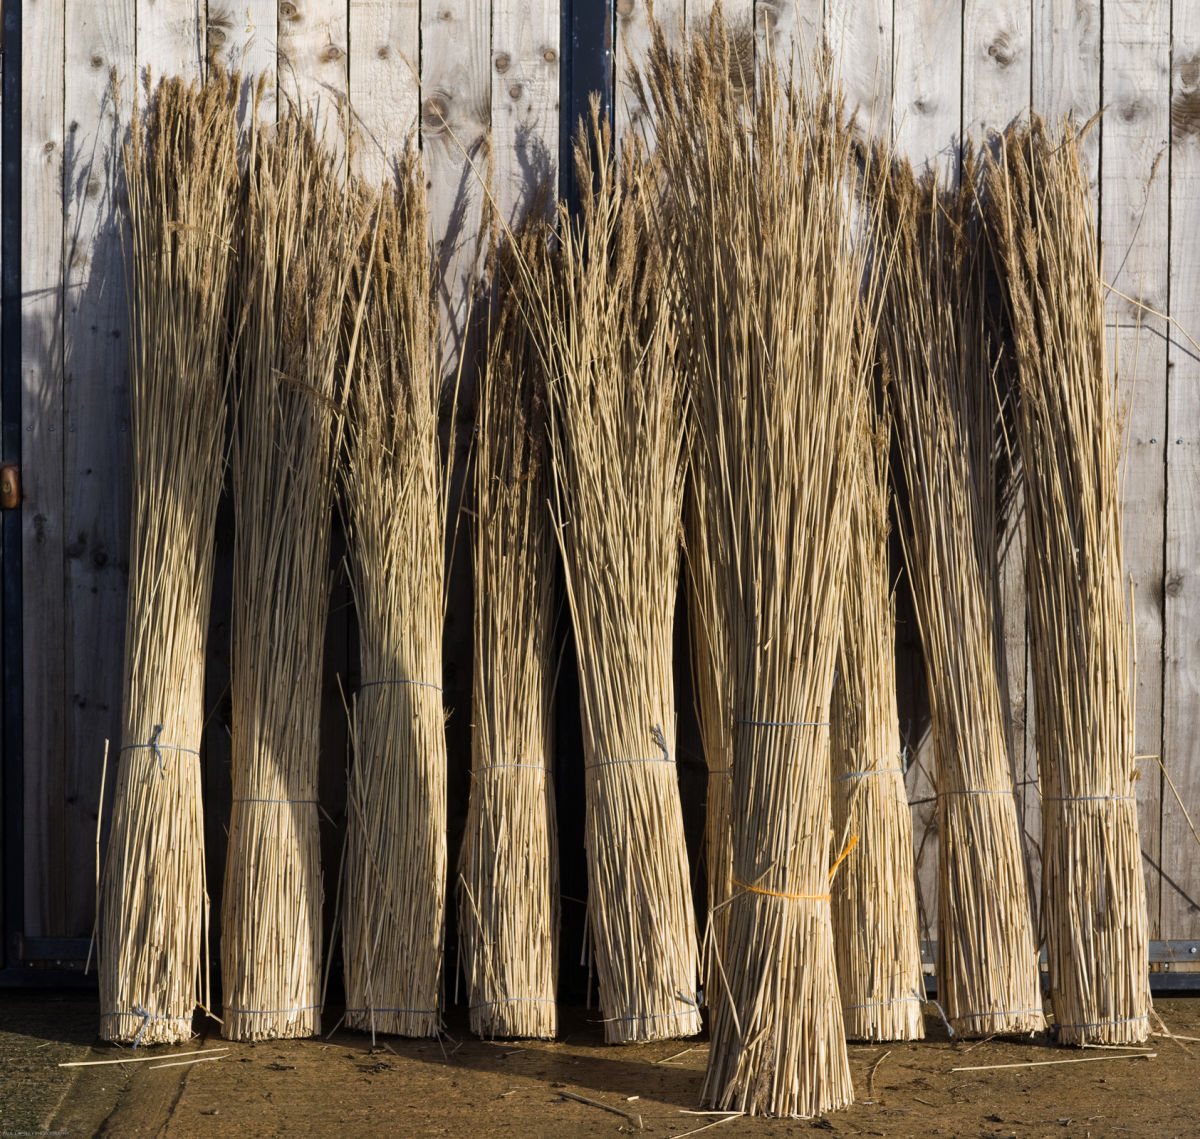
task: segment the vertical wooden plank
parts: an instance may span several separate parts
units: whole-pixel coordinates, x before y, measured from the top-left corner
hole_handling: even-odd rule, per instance
[[[22,140],[21,313],[22,439],[23,755],[25,861],[24,934],[45,936],[64,929],[63,893],[65,840],[62,815],[64,758],[66,753],[65,630],[63,521],[63,245],[64,121],[63,114],[64,0],[26,0],[22,7]]]
[[[277,68],[279,93],[299,105],[316,112],[324,125],[323,136],[327,144],[339,151],[342,145],[342,130],[340,117],[345,108],[347,86],[348,11],[345,0],[283,0],[279,7]]]
[[[1170,188],[1170,309],[1177,326],[1171,329],[1168,347],[1168,415],[1166,492],[1164,719],[1163,762],[1194,822],[1200,797],[1200,766],[1195,745],[1200,736],[1200,540],[1200,348],[1183,334],[1200,339],[1200,146],[1200,0],[1175,0],[1173,11]],[[1162,939],[1200,938],[1200,854],[1181,807],[1168,787],[1163,793],[1161,935]]]
[[[358,140],[356,153],[359,173],[370,181],[380,181],[388,170],[392,157],[404,147],[417,125],[420,65],[420,0],[354,0],[349,11],[349,93]]]
[[[621,139],[629,131],[638,131],[649,138],[652,130],[650,118],[637,101],[628,81],[629,68],[641,66],[651,43],[651,25],[656,19],[673,42],[678,42],[686,20],[685,0],[615,0],[616,25],[615,46],[614,106],[613,111],[616,136]]]
[[[1108,0],[1104,6],[1102,92],[1107,109],[1101,123],[1101,225],[1106,280],[1132,301],[1110,293],[1107,319],[1116,339],[1110,358],[1117,363],[1120,401],[1127,410],[1127,449],[1124,474],[1124,552],[1127,574],[1133,577],[1137,646],[1136,745],[1139,754],[1161,755],[1162,719],[1164,495],[1166,334],[1163,322],[1146,311],[1166,312],[1168,297],[1168,142],[1170,99],[1170,0]],[[1152,937],[1160,937],[1161,783],[1155,759],[1142,760],[1138,794],[1142,847],[1148,863],[1147,896]]]
[[[860,128],[871,137],[888,142],[891,136],[893,9],[892,0],[826,0],[824,20],[825,40],[843,81],[848,107],[854,111]]]
[[[560,3],[556,0],[494,0],[492,21],[491,80],[492,139],[496,203],[506,221],[513,223],[524,213],[544,184],[551,190],[551,205],[557,190],[559,115]]]
[[[482,251],[479,242],[482,194],[479,177],[485,174],[485,138],[491,124],[491,79],[490,74],[491,0],[430,0],[422,7],[422,81],[421,134],[429,198],[430,229],[438,265],[440,288],[450,350],[445,362],[448,369],[455,367],[465,333],[469,304],[469,279],[475,274]]]
[[[928,165],[953,173],[956,169],[961,121],[962,68],[962,6],[949,0],[913,0],[895,5],[894,33],[895,85],[893,120],[893,139],[899,155],[910,159],[917,170]]]
[[[1082,127],[1100,108],[1101,56],[1101,0],[1033,0],[1033,54],[1032,109],[1053,124],[1068,118]],[[1100,130],[1093,128],[1083,141],[1083,151],[1093,190],[1093,201],[1098,200]]]
[[[67,725],[63,823],[67,837],[67,872],[60,885],[65,895],[63,936],[87,936],[93,920],[93,830],[89,819],[96,800],[104,739],[119,739],[124,626],[128,568],[129,439],[128,434],[128,324],[122,244],[124,189],[121,154],[137,83],[135,64],[135,4],[128,0],[96,5],[86,0],[67,0],[64,101],[67,135],[65,156],[64,321],[64,509]]]
[[[204,0],[141,0],[136,5],[136,35],[137,71],[139,86],[149,83],[152,89],[162,78],[177,76],[190,80],[198,79],[202,73],[206,50],[206,12]]]
[[[768,50],[772,51],[782,71],[786,72],[794,59],[807,60],[820,50],[823,42],[824,0],[755,0],[754,9],[757,49],[760,56]]]
[[[279,13],[289,5],[272,0],[209,0],[206,16],[206,61],[209,66],[215,63],[230,72],[239,72],[249,81],[256,83],[261,76],[265,81],[262,100],[259,106],[260,116],[268,122],[276,116],[276,92]]]

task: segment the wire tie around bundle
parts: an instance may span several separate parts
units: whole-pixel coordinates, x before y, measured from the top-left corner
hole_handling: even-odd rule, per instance
[[[1059,1031],[1066,1029],[1089,1029],[1137,1023],[1150,1020],[1148,1014],[1131,1018],[1110,1020],[1086,1023],[1056,1024]]]
[[[888,1006],[900,1003],[923,1003],[920,997],[913,996],[905,996],[886,1000],[868,1002],[850,1005],[842,1005],[843,1011],[849,1011],[871,1007],[875,1007]]]
[[[471,776],[487,771],[510,768],[531,769],[545,773],[549,773],[545,765],[520,763],[497,763],[479,766],[481,767],[471,769]]]
[[[405,685],[423,687],[433,689],[439,692],[443,691],[443,686],[430,682],[406,678],[384,678],[359,683],[359,692],[370,687],[386,685]]]
[[[639,757],[628,759],[609,760],[585,765],[585,770],[589,770],[611,766],[629,764],[672,763],[672,758],[666,743],[665,735],[660,725],[654,724],[651,730],[652,738],[657,746],[659,746],[663,753],[661,757]]]
[[[834,781],[839,782],[860,778],[888,773],[897,773],[904,774],[904,767],[898,767],[867,769],[847,773],[836,777]]]
[[[313,799],[288,799],[270,798],[247,797],[243,798],[235,798],[230,801],[233,803],[257,803],[280,804],[306,804],[319,805],[319,800]]]
[[[163,1020],[186,1021],[190,1027],[193,1017],[189,1014],[185,1016],[157,1015],[151,1013],[142,1004],[133,1005],[132,1012],[110,1012],[102,1015],[109,1018],[115,1017],[134,1016],[140,1017],[142,1022],[132,1043],[133,1049],[138,1046],[150,1021]]]
[[[158,763],[160,778],[165,780],[165,765],[162,754],[163,751],[172,751],[188,753],[199,756],[199,750],[175,745],[163,744],[159,742],[164,725],[156,723],[153,727],[152,735],[147,743],[123,745],[121,751],[131,750],[150,749]]]
[[[513,997],[478,1003],[469,1005],[470,1011],[503,1005],[531,1003],[549,1004],[553,1005],[557,1004],[557,1000],[553,998],[521,997]]]
[[[362,1007],[360,1008],[344,1008],[344,1014],[368,1013],[373,1015],[383,1013],[415,1015],[438,1015],[438,1009],[389,1008],[379,1007]]]
[[[949,1036],[953,1038],[956,1034],[954,1029],[943,1008],[936,998],[927,996],[922,996],[918,990],[914,988],[913,993],[914,998],[923,1004],[927,1003],[933,1005],[943,1022]]]
[[[752,893],[789,900],[827,900],[831,897],[828,893],[817,895],[790,893],[770,890],[748,884],[736,879],[731,879],[733,885],[740,887],[745,890]]]
[[[852,851],[859,841],[858,834],[851,835],[846,845],[834,861],[828,873],[828,878],[831,882],[835,873],[840,865]]]
[[[636,1014],[627,1016],[602,1018],[598,1023],[621,1023],[634,1021],[673,1018],[694,1015],[690,1009],[683,1009],[678,1011],[658,1014]],[[676,997],[694,1009],[698,1009],[696,1002],[687,999],[677,992]]]
[[[735,723],[749,726],[768,727],[814,727],[829,726],[830,721],[773,721],[742,719],[735,719]]]
[[[254,1015],[284,1015],[296,1012],[316,1010],[322,1008],[320,1004],[305,1006],[299,1006],[292,1008],[259,1010],[251,1009],[225,1007],[222,1011],[227,1014]]]
[[[1101,801],[1136,801],[1136,795],[1091,795],[1087,796],[1064,796],[1042,797],[1041,802],[1078,802]]]
[[[971,1014],[961,1014],[955,1019],[962,1020],[975,1020],[989,1017],[1027,1015],[1043,1015],[1043,1008],[1026,1008],[1025,1009],[995,1010]]]

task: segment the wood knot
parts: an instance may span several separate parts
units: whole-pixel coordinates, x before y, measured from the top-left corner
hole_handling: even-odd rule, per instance
[[[498,73],[503,74],[507,72],[511,65],[511,57],[508,53],[502,52],[496,55],[494,63],[495,68]]]
[[[512,99],[519,100],[523,93],[523,88],[521,84],[514,84],[509,89],[509,94]]]
[[[775,4],[767,2],[758,4],[755,9],[755,15],[758,23],[763,31],[770,32],[777,26],[779,18],[779,12]]]
[[[206,33],[208,45],[210,49],[218,48],[226,42],[227,38],[226,32],[222,29],[210,24]]]
[[[616,5],[616,11],[619,16],[627,18],[632,15],[635,5],[635,0],[617,0]]]
[[[922,97],[915,100],[912,105],[914,111],[918,114],[924,115],[932,113],[935,108],[935,104],[928,100]]]
[[[43,152],[50,155],[56,148],[56,142],[52,140],[45,143],[43,147]]]
[[[1143,116],[1145,111],[1145,106],[1141,99],[1134,99],[1120,106],[1119,110],[1119,114],[1122,120],[1129,123],[1135,122]]]
[[[297,5],[289,0],[285,0],[279,6],[279,13],[281,18],[291,21],[299,18],[299,10]]]
[[[547,47],[543,53],[543,59],[548,63],[552,63],[556,61],[558,57],[555,49]]]
[[[94,54],[89,58],[90,66],[94,69],[99,69],[103,67],[103,58],[98,54]]]
[[[384,44],[377,48],[376,54],[378,59],[387,60],[390,56],[390,49],[388,45]]]
[[[450,106],[449,98],[444,93],[435,93],[422,104],[421,116],[423,130],[427,133],[435,133],[443,131],[447,128]]]
[[[453,19],[453,14],[450,10],[443,8],[438,13],[438,19],[442,21],[449,21]]]
[[[1184,583],[1182,575],[1175,573],[1167,575],[1164,587],[1165,594],[1170,597],[1176,597],[1183,591]]]
[[[345,53],[341,48],[334,44],[330,43],[325,46],[319,53],[319,58],[322,63],[330,63],[335,62],[343,57]]]
[[[1008,36],[1001,33],[987,48],[987,53],[995,62],[998,67],[1006,68],[1013,62],[1014,54]]]

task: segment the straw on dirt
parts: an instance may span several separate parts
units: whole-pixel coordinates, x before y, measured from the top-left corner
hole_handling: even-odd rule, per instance
[[[241,290],[248,316],[242,344],[232,462],[235,529],[232,629],[232,807],[222,909],[223,1035],[236,1040],[308,1036],[320,1030],[322,898],[317,791],[324,635],[330,591],[329,550],[345,292],[359,244],[359,227],[332,157],[323,149],[310,119],[293,108],[268,129],[252,116]]]
[[[1003,642],[1000,636],[996,508],[998,403],[984,312],[983,259],[979,251],[972,161],[968,155],[959,190],[942,189],[931,174],[918,181],[908,163],[897,164],[883,182],[878,202],[893,259],[880,335],[902,464],[903,487],[897,495],[905,553],[921,637],[930,701],[937,790],[938,864],[938,994],[953,1029],[964,1037],[1032,1031],[1043,1026],[1037,955],[1007,744]]]
[[[987,171],[989,233],[996,244],[1016,346],[1019,395],[1016,420],[1024,475],[1029,629],[1036,716],[1036,744],[1042,803],[1042,887],[1051,997],[1060,1042],[1124,1044],[1143,1042],[1150,1033],[1149,938],[1137,816],[1133,652],[1121,553],[1120,424],[1106,357],[1105,303],[1087,181],[1081,166],[1077,134],[1068,124],[1055,136],[1037,118],[1029,127],[1009,129],[1000,157]]]
[[[657,142],[673,200],[681,284],[691,321],[691,378],[696,420],[693,466],[709,502],[718,540],[713,544],[731,677],[733,758],[731,899],[724,941],[704,1100],[714,1106],[767,1114],[809,1116],[848,1104],[852,1096],[835,967],[829,900],[829,723],[848,536],[846,486],[854,455],[852,440],[871,362],[871,336],[862,336],[860,296],[866,258],[849,209],[851,137],[835,87],[803,69],[786,76],[768,54],[755,78],[740,72],[741,54],[717,13],[707,34],[693,38],[684,54],[672,54],[660,29],[651,55],[648,96],[657,112]]]
[[[346,461],[342,497],[347,533],[349,570],[359,627],[362,681],[353,706],[353,760],[348,774],[347,837],[343,890],[343,948],[348,1026],[359,1029],[418,1037],[436,1035],[441,1025],[446,863],[446,795],[447,762],[442,695],[442,633],[445,610],[445,544],[450,471],[439,441],[441,365],[427,232],[425,177],[412,147],[400,161],[396,184],[371,197],[375,229],[366,269],[355,282],[355,305],[364,305],[360,359],[350,378]]]
[[[535,270],[547,257],[551,234],[542,209],[534,208],[526,224],[491,252],[493,311],[483,372],[479,378],[474,460],[473,552],[475,603],[471,790],[465,836],[459,866],[459,927],[472,1030],[480,1035],[551,1038],[557,1033],[558,859],[552,778],[556,546],[550,515],[545,380],[523,311],[528,278],[520,264]]]
[[[129,1043],[178,1043],[191,1035],[193,1009],[207,986],[207,968],[201,957],[207,922],[199,752],[203,725],[203,684],[213,563],[213,530],[225,455],[224,430],[231,327],[229,302],[238,216],[237,79],[218,74],[201,87],[170,78],[158,86],[148,115],[136,115],[126,161],[131,243],[128,261],[133,339],[131,374],[132,484],[130,572],[126,628],[122,740],[111,831],[101,893],[100,991],[102,1039]]]

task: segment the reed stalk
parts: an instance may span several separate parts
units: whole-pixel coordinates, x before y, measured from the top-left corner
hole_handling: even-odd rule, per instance
[[[349,384],[347,450],[342,499],[347,533],[349,570],[359,627],[362,680],[353,707],[353,761],[348,774],[348,820],[343,892],[344,964],[348,1026],[362,1030],[418,1037],[436,1036],[441,1027],[447,853],[446,820],[447,757],[442,694],[442,633],[445,613],[446,531],[451,470],[438,438],[442,400],[441,355],[430,258],[424,173],[411,147],[399,164],[397,183],[370,200],[375,221],[366,271],[355,280],[354,303],[362,308],[361,350]]]
[[[1081,165],[1077,133],[1067,124],[1055,135],[1037,118],[1027,127],[1010,129],[987,176],[989,233],[995,243],[1014,335],[1019,389],[1017,424],[1025,485],[1026,589],[1036,717],[1036,744],[1042,807],[1042,890],[1050,988],[1058,1041],[1073,1044],[1134,1044],[1150,1035],[1149,938],[1138,828],[1136,785],[1133,646],[1122,564],[1122,514],[1119,472],[1121,426],[1106,357],[1105,300],[1087,181]]]
[[[541,209],[533,210],[527,223],[491,252],[491,272],[494,309],[478,391],[474,460],[473,554],[475,605],[471,789],[458,881],[460,939],[473,1032],[483,1036],[552,1038],[557,1033],[558,857],[553,781],[553,714],[557,549],[550,516],[545,377],[524,314],[522,263],[534,269],[547,258],[551,234]]]
[[[235,525],[232,615],[232,806],[222,908],[223,1035],[236,1041],[311,1036],[320,1028],[323,895],[318,820],[318,777],[325,629],[330,594],[329,543],[342,374],[341,355],[344,295],[359,248],[359,226],[333,157],[325,151],[309,118],[293,108],[268,128],[251,115],[247,205],[240,288],[247,312],[240,361],[232,466]]]
[[[125,158],[130,220],[129,291],[133,337],[130,378],[133,493],[122,705],[122,732],[111,829],[100,897],[100,1037],[133,1044],[177,1043],[191,1036],[194,1006],[207,1001],[207,964],[201,957],[207,930],[200,754],[203,720],[203,686],[213,568],[214,522],[225,460],[226,397],[231,347],[230,295],[238,220],[238,79],[219,73],[203,86],[169,78],[158,85],[148,113],[135,115]]]
[[[657,30],[646,81],[646,97],[657,113],[657,146],[672,197],[683,294],[691,323],[691,389],[696,421],[693,469],[709,503],[720,604],[715,607],[727,639],[732,742],[731,871],[727,918],[704,1099],[714,1107],[764,1114],[812,1116],[845,1105],[853,1099],[836,975],[830,908],[829,720],[849,534],[846,486],[854,458],[853,436],[869,374],[871,336],[862,337],[865,242],[859,241],[850,207],[852,134],[834,83],[801,66],[786,75],[771,55],[760,60],[756,84],[740,70],[742,54],[718,12],[708,30],[676,55]]]
[[[985,322],[983,268],[976,215],[973,161],[968,157],[959,189],[943,189],[931,174],[918,181],[908,163],[894,165],[879,195],[887,245],[894,253],[880,335],[902,464],[903,492],[898,494],[901,530],[921,638],[930,702],[936,772],[938,853],[938,995],[952,1028],[962,1036],[1031,1032],[1044,1026],[1036,948],[1007,741],[1005,674],[1000,618],[997,540],[997,428],[1000,413],[993,375],[994,355]]]
[[[576,140],[575,154],[582,199],[580,220],[559,209],[560,253],[542,267],[526,311],[548,378],[552,510],[575,632],[584,748],[589,931],[597,970],[605,1039],[612,1044],[696,1034],[701,1026],[697,1000],[698,952],[676,768],[672,630],[679,566],[686,428],[671,285],[662,245],[651,241],[650,214],[657,197],[640,145],[626,144],[619,160],[594,99],[588,128]]]
[[[834,834],[844,843],[856,842],[833,884],[833,922],[842,1007],[848,1039],[872,1041],[922,1039],[924,1032],[921,1004],[924,995],[914,869],[912,819],[904,781],[904,763],[899,740],[895,668],[895,614],[889,575],[889,423],[867,402],[857,438],[857,459],[850,472],[850,531],[837,680],[833,690],[831,725],[831,785]]]

